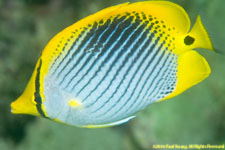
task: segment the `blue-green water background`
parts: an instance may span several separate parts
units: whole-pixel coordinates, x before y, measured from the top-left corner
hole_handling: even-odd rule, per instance
[[[131,150],[152,149],[153,144],[225,144],[225,37],[225,0],[172,0],[183,6],[190,16],[192,23],[195,21],[197,14],[201,15],[204,23],[212,38],[215,47],[219,53],[203,50],[198,50],[208,61],[212,69],[212,73],[209,78],[178,96],[170,100],[152,105],[143,111],[137,114],[137,117],[128,123],[120,126],[100,129],[84,129],[62,125],[42,118],[24,115],[12,115],[10,112],[10,103],[18,97],[23,91],[33,71],[36,62],[42,50],[50,39],[61,30],[82,18],[109,6],[125,2],[127,2],[122,0],[0,0],[0,150],[105,150]],[[130,0],[130,2],[135,2],[135,0]]]

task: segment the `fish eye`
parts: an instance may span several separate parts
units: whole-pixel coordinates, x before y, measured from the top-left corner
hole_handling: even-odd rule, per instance
[[[33,95],[31,99],[31,100],[33,104],[37,105],[36,104],[35,97]]]
[[[188,35],[184,38],[184,41],[185,45],[190,45],[194,43],[195,39],[192,37]]]

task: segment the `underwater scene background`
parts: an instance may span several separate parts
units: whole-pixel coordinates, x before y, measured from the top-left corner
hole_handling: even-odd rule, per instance
[[[185,8],[189,15],[192,23],[196,21],[197,13],[201,15],[203,22],[209,33],[212,39],[214,46],[218,53],[214,53],[210,51],[198,50],[208,61],[212,69],[212,73],[209,78],[178,96],[170,100],[161,103],[153,104],[143,111],[137,114],[138,117],[125,124],[115,127],[96,129],[87,129],[72,127],[50,121],[46,119],[25,115],[14,115],[10,113],[10,103],[18,97],[23,91],[33,71],[34,67],[41,52],[49,40],[58,32],[82,18],[109,6],[119,4],[128,1],[118,0],[17,0],[0,0],[0,150],[65,150],[69,149],[76,150],[143,150],[153,149],[152,145],[171,144],[187,145],[190,144],[225,144],[225,57],[225,15],[225,0],[171,0]],[[131,0],[128,2],[137,2],[137,0]]]

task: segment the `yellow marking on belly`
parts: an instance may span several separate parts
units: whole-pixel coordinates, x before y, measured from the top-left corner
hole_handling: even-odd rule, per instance
[[[68,103],[70,107],[76,107],[81,106],[80,102],[76,101],[78,100],[71,99]]]

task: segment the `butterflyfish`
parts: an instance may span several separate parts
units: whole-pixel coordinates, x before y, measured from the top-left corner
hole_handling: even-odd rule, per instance
[[[52,38],[42,52],[31,78],[23,94],[15,101],[11,105],[11,112],[17,114],[29,114],[43,117],[55,121],[74,126],[90,128],[107,127],[121,124],[126,122],[135,117],[136,113],[153,103],[163,101],[173,97],[179,94],[208,77],[211,71],[206,59],[193,49],[200,48],[206,49],[214,51],[211,40],[205,28],[202,23],[200,16],[198,16],[192,28],[189,17],[185,10],[180,6],[174,3],[166,1],[144,1],[133,3],[125,3],[106,8],[79,21],[68,27]]]

